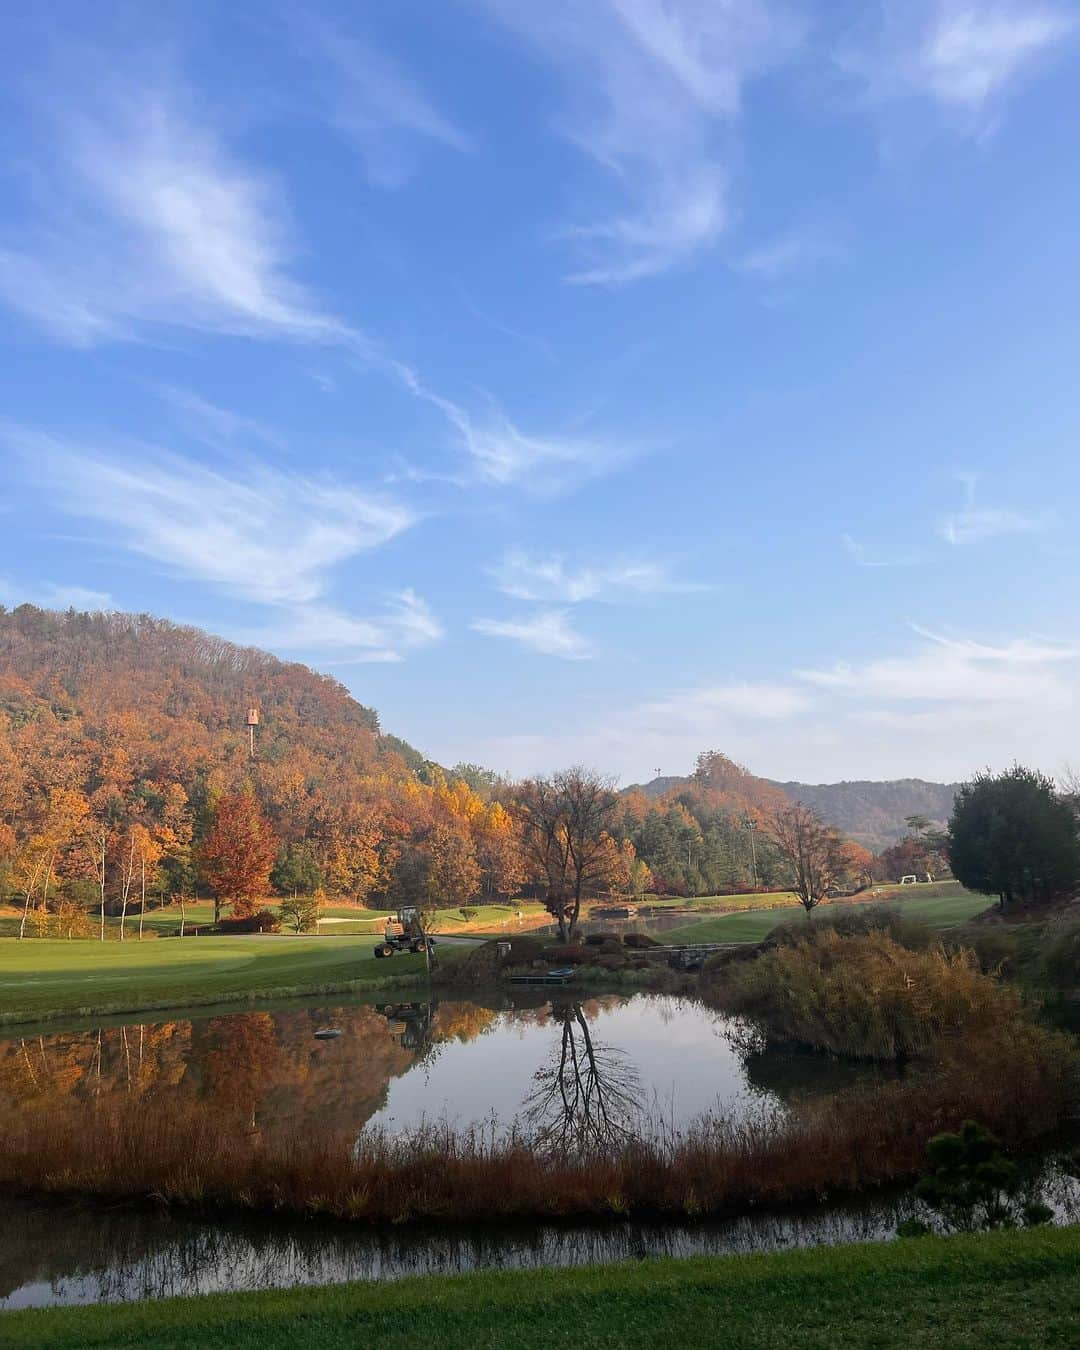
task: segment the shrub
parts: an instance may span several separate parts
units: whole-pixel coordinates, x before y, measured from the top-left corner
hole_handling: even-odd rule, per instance
[[[599,967],[606,970],[610,971],[623,970],[628,964],[625,956],[617,952],[605,952],[597,957],[595,964]]]
[[[948,1229],[968,1231],[1044,1223],[1053,1217],[1053,1211],[1040,1203],[1030,1200],[1025,1204],[1021,1195],[1022,1178],[1019,1167],[1003,1154],[999,1140],[979,1123],[966,1119],[958,1132],[947,1131],[933,1136],[927,1146],[928,1171],[916,1185],[915,1194],[935,1211]]]
[[[854,936],[874,933],[883,934],[902,946],[914,951],[926,951],[940,941],[939,935],[925,922],[907,914],[899,907],[874,903],[861,906],[847,906],[831,912],[821,912],[813,919],[814,931],[828,930],[843,936]],[[774,928],[762,945],[768,947],[798,943],[806,939],[810,931],[807,919],[801,916]]]
[[[1065,989],[1072,989],[1080,985],[1080,924],[1069,929],[1052,941],[1046,949],[1043,959],[1044,969],[1051,983],[1057,987]]]
[[[639,950],[658,947],[662,945],[646,933],[629,932],[625,934],[622,940],[625,947],[631,949]]]
[[[940,1037],[994,1030],[998,1033],[1020,1013],[1020,996],[982,973],[972,951],[948,953],[941,946],[914,953],[880,932],[847,937],[824,927],[800,941],[777,946],[751,962],[730,967],[713,994],[728,1011],[754,1019],[769,1039],[793,1042],[839,1055],[867,1059],[899,1059],[926,1052]]]
[[[280,932],[280,924],[276,915],[264,908],[253,914],[234,918],[230,917],[222,918],[218,925],[218,931],[224,934],[271,933]]]

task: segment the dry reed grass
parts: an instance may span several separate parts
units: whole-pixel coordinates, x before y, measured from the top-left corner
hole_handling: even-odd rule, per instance
[[[710,996],[726,1011],[754,1019],[768,1039],[789,1042],[849,1058],[891,1060],[927,1054],[942,1038],[1006,1034],[1006,1029],[1021,1017],[1021,994],[983,973],[977,955],[967,950],[949,951],[939,944],[915,951],[882,932],[842,934],[827,926],[798,941],[780,944],[751,962],[726,967],[713,982]]]
[[[928,1068],[895,1082],[741,1120],[705,1119],[689,1131],[654,1131],[600,1150],[570,1156],[543,1150],[515,1131],[428,1127],[403,1138],[364,1133],[360,1138],[260,1133],[238,1115],[144,1101],[107,1102],[90,1109],[21,1114],[4,1122],[0,1158],[0,1187],[13,1191],[96,1196],[112,1201],[149,1200],[202,1210],[239,1210],[398,1223],[416,1220],[460,1222],[531,1218],[718,1215],[865,1190],[910,1178],[920,1171],[928,1138],[971,1117],[983,1123],[1014,1149],[1030,1148],[1076,1118],[1078,1068],[1073,1040],[1018,1020],[1004,1038],[989,1033],[951,1046]]]

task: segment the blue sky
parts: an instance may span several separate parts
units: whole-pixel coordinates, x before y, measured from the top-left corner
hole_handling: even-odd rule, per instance
[[[1080,8],[1063,0],[902,0],[791,4],[762,0],[398,0],[392,4],[64,4],[8,14],[0,91],[0,451],[5,469],[0,602],[153,611],[330,671],[427,754],[524,773],[582,760],[631,780],[688,770],[698,749],[720,747],[770,777],[953,777],[1018,757],[1058,772],[1074,753],[1080,660],[1076,358],[1080,336]]]

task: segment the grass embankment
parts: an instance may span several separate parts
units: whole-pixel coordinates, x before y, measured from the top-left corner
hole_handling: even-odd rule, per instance
[[[985,896],[966,891],[952,883],[945,883],[940,891],[935,887],[935,894],[929,895],[930,885],[912,895],[914,887],[884,889],[872,900],[831,903],[814,912],[821,918],[862,906],[886,901],[898,903],[903,913],[922,920],[936,928],[944,929],[965,922],[988,907],[992,902]],[[669,945],[704,943],[742,943],[761,942],[776,926],[792,921],[789,913],[779,913],[775,910],[721,915],[657,933],[656,940]]]
[[[82,1014],[105,1014],[202,1005],[292,994],[360,992],[423,978],[426,968],[423,956],[404,953],[376,963],[370,937],[323,940],[303,938],[242,936],[238,937],[202,937],[149,942],[104,943],[55,939],[0,940],[0,1025]],[[439,963],[446,966],[462,954],[448,947],[439,951]]]
[[[808,1350],[926,1347],[930,1350],[975,1350],[990,1345],[1018,1350],[1074,1344],[1080,1313],[1080,1229],[1064,1228],[932,1238],[746,1256],[654,1261],[579,1269],[502,1272],[180,1299],[121,1305],[0,1314],[0,1344],[14,1347],[85,1350],[95,1347],[199,1347],[225,1344],[238,1350],[292,1350],[299,1344],[319,1350],[368,1345],[387,1350],[434,1346],[449,1350],[499,1346],[501,1350],[537,1350],[572,1345],[587,1349],[653,1347],[658,1338],[684,1346],[756,1350],[789,1345]]]

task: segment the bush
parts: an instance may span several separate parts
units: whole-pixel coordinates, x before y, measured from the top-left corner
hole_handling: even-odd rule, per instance
[[[1004,1036],[1008,1024],[1019,1019],[1021,996],[982,973],[974,953],[966,950],[950,954],[939,946],[923,952],[912,952],[881,933],[846,936],[824,927],[798,942],[779,945],[751,962],[732,966],[715,988],[715,996],[727,1010],[758,1022],[767,1037],[853,1058],[890,1060],[927,1052],[939,1038],[986,1032]]]
[[[1061,989],[1072,989],[1080,985],[1080,925],[1071,928],[1053,940],[1047,948],[1043,958],[1044,969],[1051,983]]]
[[[640,950],[658,947],[662,945],[645,933],[630,932],[625,934],[622,939],[624,947],[629,949]]]
[[[606,952],[598,956],[595,963],[598,967],[610,971],[622,970],[628,965],[625,955],[615,952]]]
[[[926,922],[904,913],[902,909],[895,906],[869,903],[859,907],[844,907],[832,912],[818,912],[812,921],[815,931],[827,930],[846,937],[873,933],[885,935],[898,944],[913,951],[926,951],[940,942],[939,936]],[[811,931],[805,915],[784,923],[773,930],[762,944],[765,948],[798,943],[806,940]]]
[[[222,918],[218,925],[218,931],[224,934],[274,933],[281,931],[278,918],[270,911],[264,908],[254,914],[237,918]]]
[[[576,944],[560,944],[543,948],[539,953],[540,959],[555,965],[574,965],[591,963],[595,958],[597,952]]]

